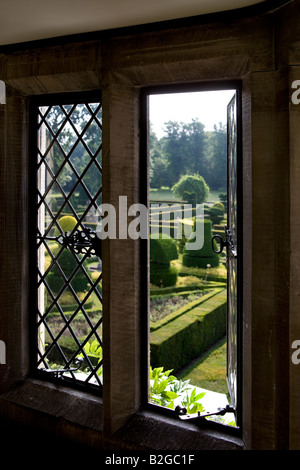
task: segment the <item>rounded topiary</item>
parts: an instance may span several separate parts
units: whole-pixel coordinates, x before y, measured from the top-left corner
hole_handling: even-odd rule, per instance
[[[215,202],[213,205],[213,207],[216,207],[222,210],[223,214],[225,210],[225,207],[223,203],[221,202]]]
[[[205,210],[208,217],[212,222],[212,224],[219,224],[223,217],[224,213],[222,209],[217,206],[213,206]]]
[[[66,249],[63,249],[56,262],[57,263],[52,266],[51,270],[47,276],[46,281],[53,293],[58,293],[65,285],[64,275],[68,281],[71,278],[72,274],[78,266],[78,262],[72,252]],[[88,285],[89,281],[87,277],[80,268],[71,280],[71,285],[76,292],[82,292],[86,290]]]
[[[176,285],[178,277],[178,272],[176,268],[170,266],[168,267],[163,266],[158,264],[154,263],[150,264],[150,283],[156,286],[166,287],[170,287]]]
[[[191,175],[183,175],[179,180],[172,188],[172,192],[178,197],[186,201],[190,204],[200,204],[206,201],[209,193],[209,187],[205,181],[203,177],[197,174]]]
[[[168,287],[176,284],[178,275],[177,270],[173,267],[170,266],[170,261],[178,258],[178,253],[175,240],[168,236],[161,233],[158,238],[150,237],[150,283],[157,286]]]
[[[217,267],[219,264],[219,258],[218,254],[214,253],[212,249],[212,241],[211,243],[212,235],[212,222],[208,219],[196,220],[195,223],[204,223],[203,231],[204,229],[204,242],[202,247],[198,250],[189,250],[185,248],[183,253],[182,264],[187,267],[191,267],[206,268],[208,264],[212,267]]]
[[[72,216],[62,216],[58,221],[60,227],[63,233],[70,232],[74,229],[77,223],[76,218]]]
[[[177,246],[175,240],[168,236],[160,233],[159,237],[150,236],[150,262],[157,263],[163,265],[169,266],[170,261],[178,258]]]

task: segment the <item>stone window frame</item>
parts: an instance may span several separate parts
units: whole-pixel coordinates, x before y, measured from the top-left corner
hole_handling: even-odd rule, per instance
[[[261,423],[270,413],[260,405],[260,415],[253,411],[254,395],[258,398],[260,390],[266,390],[267,376],[261,384],[252,384],[255,351],[252,346],[259,335],[253,316],[259,279],[253,280],[252,272],[254,249],[258,244],[253,231],[253,224],[258,225],[259,216],[252,218],[252,206],[258,202],[252,195],[252,175],[259,176],[263,164],[272,158],[273,143],[266,141],[267,151],[262,154],[258,141],[262,105],[268,103],[267,114],[273,117],[276,83],[286,83],[287,77],[276,72],[273,50],[273,15],[263,15],[258,17],[224,21],[215,20],[168,26],[164,24],[158,35],[150,29],[143,32],[133,30],[35,43],[2,49],[0,59],[0,77],[7,84],[7,104],[0,109],[0,150],[3,155],[4,175],[7,179],[5,199],[7,203],[3,216],[9,235],[2,235],[5,242],[3,284],[7,293],[0,333],[7,346],[7,362],[12,364],[4,370],[1,384],[0,413],[4,421],[11,422],[11,416],[18,416],[16,425],[30,427],[38,432],[42,428],[84,444],[98,447],[117,446],[121,442],[137,448],[169,449],[171,444],[178,449],[239,449],[257,444],[263,433],[263,442],[270,447],[275,440],[276,423],[267,420],[269,432],[264,432]],[[244,187],[244,244],[247,248],[243,274],[244,308],[243,360],[246,365],[243,376],[243,436],[238,438],[218,429],[201,429],[143,409],[141,384],[140,253],[138,241],[126,240],[105,241],[103,263],[108,269],[103,285],[104,311],[104,391],[103,400],[87,394],[31,379],[29,375],[29,299],[27,282],[29,249],[27,231],[29,217],[28,202],[28,188],[29,130],[28,113],[30,97],[38,94],[86,91],[101,88],[103,103],[103,159],[109,163],[103,167],[103,199],[117,207],[118,194],[127,195],[129,205],[139,201],[139,94],[142,87],[180,83],[222,80],[229,79],[242,80]],[[268,382],[269,398],[274,404],[272,368],[266,375],[272,379]],[[22,276],[14,277],[8,270],[21,268]],[[157,432],[164,438],[156,442]],[[258,431],[253,443],[253,428]],[[118,270],[109,270],[109,266],[118,266]],[[252,36],[255,23],[256,42]],[[254,253],[258,260],[260,249]],[[270,86],[264,88],[266,78]],[[6,307],[14,305],[13,312]],[[265,127],[272,128],[272,121]],[[23,228],[17,234],[16,227]],[[120,264],[120,258],[127,261]]]

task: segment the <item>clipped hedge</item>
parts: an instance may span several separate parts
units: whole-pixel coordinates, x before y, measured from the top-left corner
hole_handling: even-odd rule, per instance
[[[151,365],[153,368],[163,366],[166,370],[173,369],[174,374],[198,357],[216,342],[226,334],[227,293],[225,289],[220,289],[215,292],[203,296],[202,300],[198,305],[191,309],[187,306],[182,308],[179,316],[177,311],[170,315],[174,318],[167,317],[165,321],[160,321],[160,327],[151,332],[150,337]]]
[[[175,285],[177,281],[178,273],[177,269],[170,266],[170,261],[178,258],[178,253],[176,243],[172,238],[162,234],[158,237],[150,237],[150,280],[151,284],[165,287]]]
[[[226,287],[226,280],[222,281],[212,281],[201,284],[203,285],[197,284],[192,284],[185,286],[172,286],[164,288],[151,288],[150,291],[151,298],[156,296],[159,297],[172,294],[176,295],[178,293],[184,293],[189,294],[194,291],[206,290],[213,289],[220,287]]]
[[[206,268],[208,264],[212,267],[216,267],[219,266],[219,258],[218,254],[214,253],[212,249],[211,243],[212,235],[212,222],[208,219],[204,219],[202,220],[198,220],[194,223],[204,223],[204,242],[202,247],[198,250],[187,250],[185,247],[182,259],[182,265],[187,267],[191,267]],[[216,248],[218,246],[215,244]]]
[[[56,293],[60,291],[65,285],[65,281],[61,273],[61,270],[66,278],[70,279],[73,273],[78,266],[78,262],[72,252],[66,249],[61,252],[55,264],[53,264],[49,273],[46,278],[46,280],[52,292]],[[80,268],[73,277],[71,281],[71,284],[74,290],[78,292],[82,292],[86,290],[89,283],[90,282],[88,278]],[[59,264],[60,268],[56,265]]]
[[[61,217],[58,221],[59,224],[63,232],[64,233],[68,232],[72,232],[75,227],[77,223],[76,218],[73,216],[66,215],[66,216]]]
[[[151,284],[155,285],[160,286],[160,285],[165,287],[172,286],[176,285],[178,277],[178,272],[176,268],[172,267],[167,267],[159,265],[160,264],[151,263],[150,266],[150,280]]]
[[[160,234],[159,237],[150,236],[150,262],[159,264],[169,266],[170,261],[178,258],[177,246],[174,240],[170,237],[166,235]]]

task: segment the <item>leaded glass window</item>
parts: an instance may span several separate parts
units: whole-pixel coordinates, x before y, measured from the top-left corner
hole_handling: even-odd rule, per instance
[[[33,107],[36,125],[35,132],[36,181],[35,200],[37,205],[36,216],[36,271],[35,276],[36,282],[35,343],[33,358],[35,371],[49,378],[97,388],[102,391],[102,276],[101,243],[97,237],[100,218],[99,208],[102,201],[102,116],[101,95],[65,95],[40,99]]]

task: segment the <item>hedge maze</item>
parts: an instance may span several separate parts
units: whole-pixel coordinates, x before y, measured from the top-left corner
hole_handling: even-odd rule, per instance
[[[220,277],[215,276],[213,282],[209,273],[220,266],[224,260],[224,255],[219,255],[213,252],[211,242],[212,236],[216,234],[225,235],[224,205],[220,203],[205,206],[204,213],[202,219],[197,219],[195,209],[190,214],[190,218],[176,217],[174,210],[174,201],[161,201],[151,210],[150,225],[150,297],[163,296],[167,299],[174,295],[182,295],[188,292],[198,293],[199,297],[156,322],[150,321],[150,360],[152,368],[163,366],[166,370],[173,369],[174,373],[187,366],[190,362],[198,357],[226,334],[226,317],[227,305],[226,274]],[[191,239],[196,228],[196,223],[203,224],[204,242],[202,247],[197,250],[187,250],[186,243]],[[184,285],[184,278],[189,275],[197,276],[200,282],[196,285]],[[181,208],[184,215],[183,203],[176,202],[177,206]],[[181,279],[183,285],[178,288],[178,279]]]

